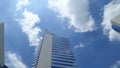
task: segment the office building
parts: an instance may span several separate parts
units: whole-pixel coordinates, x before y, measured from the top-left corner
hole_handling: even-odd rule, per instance
[[[4,24],[2,23],[0,23],[0,66],[4,66]]]
[[[73,52],[70,47],[70,45],[68,39],[69,38],[61,37],[57,36],[51,33],[50,33],[46,30],[44,35],[43,38],[42,42],[38,50],[38,53],[37,53],[34,61],[33,68],[75,68],[75,64],[74,61],[75,63],[75,59],[73,53]]]
[[[0,23],[0,68],[7,68],[4,63],[4,23]]]
[[[120,32],[120,15],[115,17],[111,20],[112,26],[112,27],[115,31]]]

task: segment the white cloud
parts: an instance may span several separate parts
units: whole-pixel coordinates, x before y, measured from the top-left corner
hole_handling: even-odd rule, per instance
[[[10,68],[27,68],[27,66],[21,61],[21,57],[17,55],[14,53],[12,53],[8,52],[7,55],[9,63],[8,61],[7,66]]]
[[[27,7],[29,3],[30,4],[29,0],[18,0],[17,4],[16,5],[16,12],[20,13],[19,12],[21,13],[20,9],[21,10],[25,9],[22,13],[22,14],[17,15],[20,16],[21,15],[25,18],[20,19],[22,18],[18,18],[17,20],[21,26],[23,32],[28,36],[29,42],[31,46],[36,46],[37,47],[38,46],[41,39],[41,37],[39,37],[39,32],[41,32],[41,29],[35,25],[38,24],[40,22],[40,18],[39,18],[38,14],[35,14],[29,11],[28,12],[26,5]]]
[[[119,15],[120,13],[120,0],[112,0],[110,3],[104,6],[103,19],[102,25],[103,27],[103,31],[106,36],[107,34],[110,40],[111,41],[116,40],[120,40],[120,34],[112,29],[111,19],[114,18],[114,17]]]
[[[79,48],[84,48],[86,46],[81,43],[77,45],[74,47],[74,49]]]
[[[16,5],[16,10],[18,11],[19,10],[24,6],[26,6],[30,3],[29,0],[18,0],[17,4]]]
[[[76,32],[82,32],[93,31],[95,28],[94,20],[90,14],[89,11],[89,4],[88,0],[49,0],[49,5],[50,9],[52,9],[57,13],[58,13],[59,18],[63,19],[68,18],[69,19],[69,23],[70,25],[68,26],[72,27],[70,26],[74,27]]]
[[[31,46],[38,46],[40,41],[39,32],[41,32],[41,29],[39,29],[41,28],[34,26],[40,22],[40,19],[38,15],[28,11],[25,9],[23,13],[24,18],[22,19],[18,19],[19,24],[20,23],[22,30],[25,34],[27,34],[29,41]]]
[[[31,46],[35,46],[35,54],[36,52],[38,47],[42,38],[42,37],[39,36],[41,31],[42,31],[40,27],[36,25],[40,23],[40,19],[38,15],[39,14],[34,14],[34,13],[27,10],[27,5],[28,7],[31,2],[28,0],[18,0],[16,6],[16,13],[19,13],[15,16],[17,16],[17,20],[16,18],[17,21],[20,25],[23,32],[27,35],[30,45]],[[22,16],[24,18],[21,18],[21,14]],[[21,11],[22,10],[24,11]]]
[[[118,62],[117,60],[115,64],[110,67],[113,68],[120,68],[120,61],[118,59]]]

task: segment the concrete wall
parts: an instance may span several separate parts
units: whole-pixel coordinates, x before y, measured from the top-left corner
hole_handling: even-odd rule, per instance
[[[120,32],[120,15],[115,17],[111,20],[112,26],[112,27],[115,31]]]
[[[39,60],[38,61],[37,68],[51,68],[51,63],[52,49],[52,35],[47,32],[45,32],[42,42],[41,48],[40,51]]]
[[[0,66],[3,66],[4,64],[4,24],[2,23],[0,23]]]

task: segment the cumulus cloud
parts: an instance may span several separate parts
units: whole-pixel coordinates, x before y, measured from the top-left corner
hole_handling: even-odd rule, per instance
[[[119,15],[120,15],[120,0],[112,0],[110,3],[104,6],[103,19],[102,25],[103,27],[103,32],[106,36],[107,34],[110,40],[111,41],[116,40],[120,40],[120,34],[112,29],[111,19]]]
[[[29,0],[18,0],[17,4],[16,5],[16,10],[18,11],[19,10],[24,6],[26,6],[30,3]]]
[[[118,60],[118,62],[117,60],[115,64],[110,67],[113,68],[120,68],[120,60]]]
[[[20,23],[22,30],[28,37],[29,41],[32,47],[33,46],[38,46],[40,41],[39,32],[41,32],[41,29],[40,28],[36,26],[34,26],[40,22],[40,19],[38,15],[28,11],[27,10],[26,8],[23,13],[24,18],[22,19],[18,19],[19,24]]]
[[[89,4],[88,0],[49,0],[48,3],[49,1],[49,5],[50,9],[52,9],[57,13],[59,18],[63,19],[68,18],[69,19],[69,23],[70,25],[68,26],[72,27],[70,26],[74,27],[76,32],[84,32],[93,31],[95,29],[95,25],[94,20],[90,14],[89,11]]]
[[[86,46],[81,43],[77,45],[74,47],[74,49],[79,48],[84,48]]]
[[[31,46],[35,46],[38,47],[39,43],[42,38],[38,36],[40,35],[39,34],[41,31],[40,27],[39,27],[35,25],[40,23],[40,19],[38,15],[39,14],[36,14],[32,12],[28,11],[26,6],[28,6],[29,2],[30,4],[29,0],[18,0],[17,4],[16,5],[16,12],[20,13],[16,16],[20,17],[20,18],[17,19],[17,20],[19,23],[21,27],[23,32],[27,35],[29,42]],[[19,11],[21,10],[25,10],[23,12]],[[23,18],[21,18],[21,15],[22,15]]]
[[[15,54],[16,53],[9,53],[11,52],[7,53],[8,60],[9,62],[7,64],[8,67],[11,68],[27,68],[27,66],[21,61],[21,57]]]

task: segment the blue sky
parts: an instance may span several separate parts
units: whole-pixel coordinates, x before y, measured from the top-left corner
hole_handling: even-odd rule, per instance
[[[71,45],[71,47],[74,52],[78,68],[120,68],[120,34],[115,31],[111,28],[111,24],[110,20],[116,16],[120,14],[120,1],[118,0],[67,0],[13,0],[1,0],[0,5],[0,10],[1,8],[0,15],[0,21],[3,21],[5,25],[5,61],[6,65],[10,68],[31,68],[33,59],[34,59],[34,55],[37,48],[40,43],[39,43],[42,39],[43,34],[46,27],[50,32],[51,32],[59,36],[61,36],[68,37]]]

